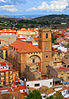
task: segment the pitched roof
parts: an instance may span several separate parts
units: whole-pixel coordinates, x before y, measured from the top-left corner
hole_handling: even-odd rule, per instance
[[[13,43],[9,45],[12,46],[12,47],[17,49],[17,51],[15,52],[22,53],[28,53],[37,52],[41,52],[41,49],[40,49],[33,45],[29,43],[23,41],[17,40]]]

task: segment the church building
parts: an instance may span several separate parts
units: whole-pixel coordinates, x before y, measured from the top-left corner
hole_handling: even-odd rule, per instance
[[[26,66],[30,66],[29,67],[32,72],[38,72],[42,74],[40,75],[46,75],[46,65],[47,67],[51,59],[52,54],[52,50],[51,47],[52,49],[51,36],[51,30],[47,28],[43,28],[39,30],[39,37],[38,44],[38,48],[35,46],[27,42],[22,41],[18,40],[17,40],[13,43],[9,45],[9,48],[7,52],[7,57],[8,61],[9,61],[13,64],[14,68],[16,68],[20,73],[22,77],[25,70]]]

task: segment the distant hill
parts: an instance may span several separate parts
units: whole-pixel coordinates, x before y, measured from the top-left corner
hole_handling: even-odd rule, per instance
[[[35,18],[32,20],[42,21],[40,20],[49,21],[56,21],[69,23],[69,15],[65,15],[64,14],[60,15],[48,15],[40,17]]]
[[[48,15],[35,18],[32,20],[39,22],[41,27],[44,26],[48,26],[52,28],[53,29],[67,29],[65,28],[69,27],[69,15],[65,15],[63,14],[61,15]]]
[[[23,19],[26,20],[30,20],[32,18],[24,17],[12,17],[4,16],[0,16],[0,20],[3,20],[1,21],[6,20],[19,20]]]
[[[12,28],[10,29],[16,29],[17,30],[23,28],[33,28],[37,27],[35,28],[47,26],[52,28],[53,29],[58,29],[56,28],[60,29],[58,28],[64,29],[68,27],[69,27],[69,15],[65,15],[63,14],[61,15],[48,15],[34,18],[20,17],[12,17],[4,16],[0,16],[0,29],[6,29],[4,28],[8,29]],[[67,24],[62,24],[62,23],[66,23]]]

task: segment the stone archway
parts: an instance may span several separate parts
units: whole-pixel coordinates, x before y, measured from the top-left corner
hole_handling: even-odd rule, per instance
[[[41,58],[37,55],[31,55],[28,60],[27,63],[27,64],[30,68],[32,71],[36,71],[36,70],[40,72],[41,72]]]

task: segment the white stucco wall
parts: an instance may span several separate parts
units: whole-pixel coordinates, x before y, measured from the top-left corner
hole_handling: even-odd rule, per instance
[[[43,86],[45,86],[49,87],[49,88],[53,86],[53,79],[45,79],[47,80],[42,80],[32,81],[28,81],[26,82],[26,86],[38,89],[39,88]],[[38,84],[38,86],[35,86],[35,84]]]

